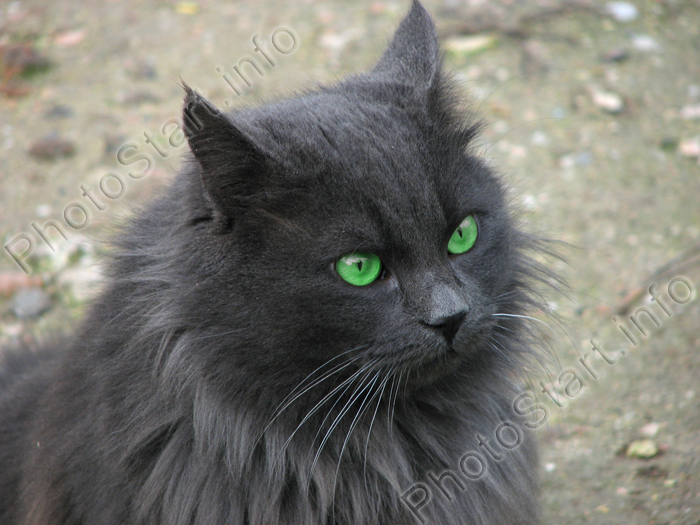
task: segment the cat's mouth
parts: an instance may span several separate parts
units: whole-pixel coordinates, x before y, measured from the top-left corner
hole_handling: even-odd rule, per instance
[[[408,378],[407,385],[424,386],[432,383],[456,371],[460,364],[465,359],[465,351],[455,348],[455,343],[448,344],[444,341],[440,343],[422,347],[410,349],[400,365],[401,369],[405,367]]]
[[[425,326],[425,344],[408,349],[402,365],[411,371],[410,376],[414,378],[412,382],[417,386],[430,384],[456,371],[464,361],[472,357],[479,352],[480,345],[486,332],[491,328],[493,323],[482,319],[480,323],[465,323],[451,338],[445,338],[441,330]]]
[[[456,369],[464,356],[449,345],[444,351],[435,356],[422,367],[421,373],[427,375],[426,378],[431,380],[431,382],[443,376],[452,372]]]
[[[419,359],[406,360],[401,367],[406,370],[402,373],[406,377],[405,381],[406,387],[410,390],[430,385],[440,380],[453,373],[458,369],[464,358],[458,352],[451,348],[447,348],[443,351],[430,353],[432,354],[428,356],[423,356]]]

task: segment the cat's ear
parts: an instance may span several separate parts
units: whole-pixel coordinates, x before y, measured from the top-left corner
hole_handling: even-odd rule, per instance
[[[440,66],[440,56],[438,40],[435,26],[430,16],[418,0],[414,0],[411,10],[403,20],[396,31],[388,48],[372,71],[375,76],[384,77],[392,81],[413,86],[420,93],[424,93],[429,90],[439,72]]]
[[[182,82],[185,93],[183,116],[184,132],[192,152],[199,165],[205,198],[217,216],[230,222],[238,211],[244,206],[259,189],[260,174],[264,170],[265,156],[245,134],[235,126],[231,120],[206,99]]]

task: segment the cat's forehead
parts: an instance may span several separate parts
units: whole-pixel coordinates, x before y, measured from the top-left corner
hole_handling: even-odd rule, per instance
[[[338,164],[361,165],[369,169],[373,164],[389,162],[407,163],[412,161],[417,147],[421,140],[419,123],[400,108],[374,99],[367,94],[332,92],[315,94],[260,108],[248,114],[244,124],[253,136],[256,144],[278,162],[290,168],[304,168],[313,171],[326,167],[331,168]]]
[[[289,101],[262,109],[249,120],[258,145],[283,167],[280,176],[297,179],[293,182],[312,182],[316,191],[326,192],[339,198],[362,195],[362,199],[393,205],[417,199],[425,200],[429,189],[427,160],[424,155],[429,140],[424,133],[422,123],[401,108],[356,94],[334,93],[321,93],[313,96]]]

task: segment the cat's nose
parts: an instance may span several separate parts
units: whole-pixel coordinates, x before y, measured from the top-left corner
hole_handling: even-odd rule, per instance
[[[432,327],[441,331],[449,344],[451,344],[463,321],[467,314],[467,310],[461,310],[450,315],[431,320],[429,324]]]
[[[470,307],[468,302],[461,291],[455,286],[443,282],[439,282],[432,285],[430,289],[430,295],[426,302],[428,307],[421,317],[421,321],[437,332],[443,334],[448,344],[451,345],[458,331],[469,311]]]

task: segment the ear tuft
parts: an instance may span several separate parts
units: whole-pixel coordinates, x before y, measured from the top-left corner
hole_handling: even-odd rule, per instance
[[[201,178],[207,200],[219,215],[224,216],[230,222],[241,208],[247,204],[259,188],[260,176],[265,164],[265,157],[255,145],[232,121],[229,117],[219,111],[213,104],[193,90],[183,82],[185,93],[183,113],[184,132],[192,152],[200,167]]]
[[[397,29],[389,46],[372,72],[376,76],[385,77],[395,82],[410,85],[417,89],[419,93],[425,93],[431,88],[440,68],[439,46],[435,26],[430,16],[418,0],[414,0],[412,7]]]

